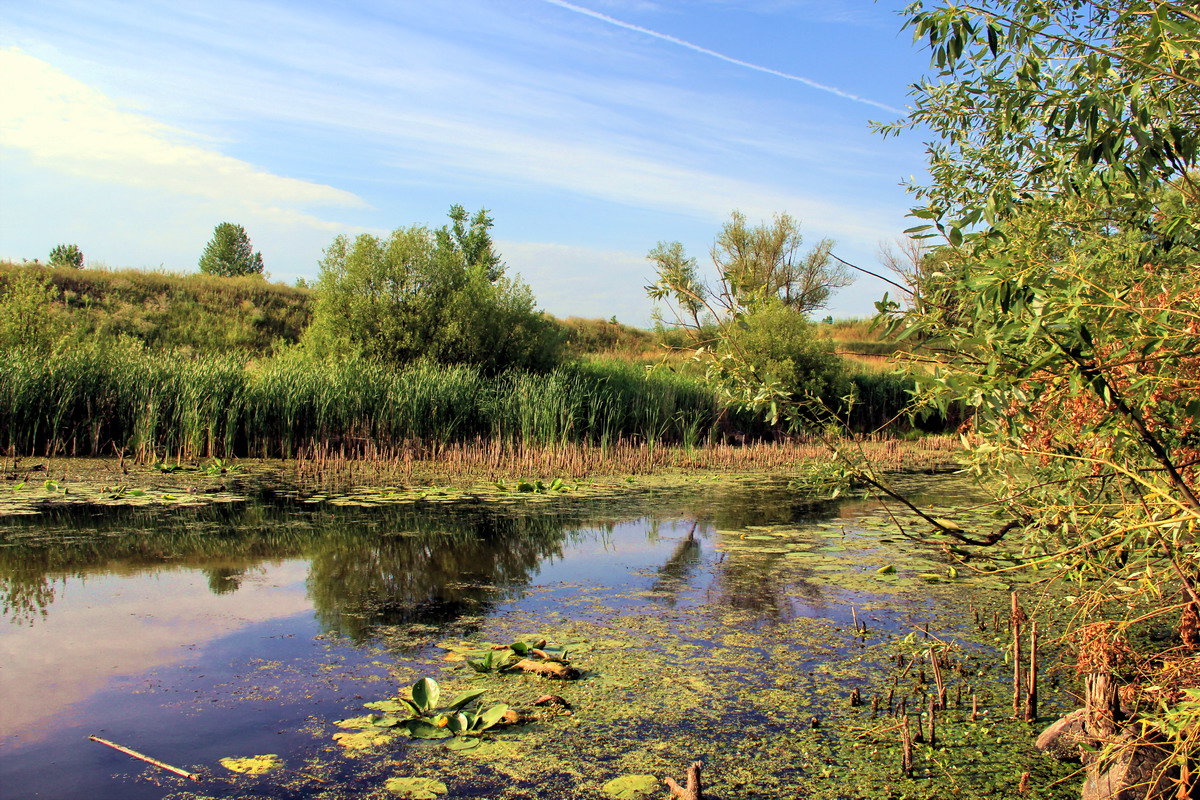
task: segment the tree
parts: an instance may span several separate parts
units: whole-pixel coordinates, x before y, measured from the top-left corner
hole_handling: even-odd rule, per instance
[[[226,277],[262,274],[264,267],[261,252],[255,252],[244,228],[240,225],[224,221],[216,226],[212,237],[199,260],[199,269],[204,273]]]
[[[482,267],[489,281],[496,282],[503,274],[505,267],[499,255],[495,252],[490,232],[495,222],[485,209],[481,209],[468,220],[467,212],[462,205],[456,204],[450,207],[448,215],[452,223],[438,230],[437,237],[439,247],[446,251],[459,253],[467,265]]]
[[[525,284],[503,276],[503,268],[492,249],[486,215],[481,211],[463,239],[452,228],[435,231],[419,226],[398,228],[385,238],[364,234],[353,239],[337,236],[321,260],[313,322],[305,336],[305,344],[319,355],[353,352],[391,363],[404,363],[423,358],[443,363],[474,364],[491,373],[511,367],[546,369],[558,362],[563,339],[557,325],[536,310],[533,295]],[[476,261],[467,261],[470,252]]]
[[[850,282],[842,265],[833,266],[830,259],[831,241],[823,240],[806,254],[800,252],[802,240],[796,220],[785,214],[776,215],[772,223],[748,228],[745,216],[735,211],[720,231],[710,251],[718,279],[712,286],[700,278],[695,259],[688,256],[680,242],[660,242],[646,256],[656,264],[656,282],[646,288],[649,295],[672,306],[676,324],[690,336],[690,343],[707,362],[708,377],[732,404],[766,411],[773,422],[783,413],[794,427],[820,423],[828,411],[827,402],[846,389],[843,363],[828,341],[821,340],[804,314],[824,305],[833,290]]]
[[[906,121],[882,128],[889,135],[916,126],[936,137],[928,148],[931,181],[914,189],[922,205],[912,213],[926,223],[911,233],[940,238],[954,270],[913,271],[911,290],[926,300],[951,294],[957,302],[881,303],[881,307],[939,368],[922,374],[924,395],[936,404],[968,403],[974,411],[970,437],[975,471],[988,476],[1012,522],[985,537],[970,537],[932,520],[932,528],[961,543],[990,544],[1015,531],[1025,552],[1057,565],[1082,584],[1084,622],[1105,621],[1104,641],[1081,631],[1081,655],[1114,635],[1129,636],[1156,617],[1176,616],[1182,649],[1160,648],[1137,654],[1141,669],[1160,671],[1200,646],[1200,243],[1200,188],[1195,181],[1200,132],[1200,15],[1193,4],[1163,0],[999,0],[984,2],[913,4],[907,24],[930,49],[936,76],[913,87],[914,109]],[[1130,685],[1124,700],[1143,709],[1143,726],[1090,728],[1101,740],[1132,742],[1141,730],[1152,730],[1174,753],[1161,765],[1187,794],[1188,754],[1200,739],[1200,716],[1194,703],[1186,712],[1178,682],[1168,677]],[[1113,579],[1125,579],[1118,603],[1109,596]],[[1103,761],[1089,763],[1094,778]]]
[[[709,286],[699,276],[695,259],[688,256],[680,242],[660,242],[646,257],[656,263],[657,279],[654,287],[648,287],[652,297],[671,300],[689,323],[697,325],[705,310],[719,318],[736,314],[736,309],[749,307],[773,297],[797,313],[805,314],[823,307],[835,290],[851,284],[851,278],[845,267],[831,260],[832,240],[823,239],[806,253],[800,253],[803,241],[798,222],[788,214],[777,214],[771,222],[749,228],[745,214],[734,211],[717,236],[709,252],[717,275],[717,285]]]
[[[82,251],[74,244],[59,244],[50,251],[49,258],[50,265],[54,267],[65,267],[82,268],[84,263],[84,257]]]

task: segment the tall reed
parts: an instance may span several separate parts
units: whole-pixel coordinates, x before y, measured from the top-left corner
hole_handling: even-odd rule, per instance
[[[11,455],[104,455],[124,452],[144,459],[245,456],[288,457],[315,450],[350,457],[372,452],[410,448],[427,454],[431,448],[481,441],[512,447],[595,446],[602,451],[617,446],[700,445],[732,436],[740,440],[769,437],[773,432],[763,421],[747,413],[721,409],[715,394],[699,378],[663,371],[650,371],[621,360],[574,363],[543,374],[514,371],[489,376],[472,367],[417,363],[400,368],[360,358],[314,360],[296,349],[262,361],[235,354],[190,355],[169,351],[153,351],[134,343],[104,340],[51,353],[20,349],[0,352],[0,449]],[[859,429],[870,429],[900,410],[908,399],[900,386],[876,380],[858,388],[866,399],[852,415]]]

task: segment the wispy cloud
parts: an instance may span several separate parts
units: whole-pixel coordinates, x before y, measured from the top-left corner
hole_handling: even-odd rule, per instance
[[[6,76],[5,111],[0,117],[0,146],[25,152],[34,160],[62,172],[92,179],[204,198],[247,209],[280,222],[331,228],[343,227],[315,217],[301,209],[326,206],[362,207],[367,204],[358,196],[335,187],[274,174],[200,144],[200,138],[139,113],[123,110],[113,99],[47,63],[14,47],[0,49],[0,72]]]
[[[796,82],[852,101],[869,105],[897,115],[904,114],[901,110],[883,103],[848,92],[839,88],[818,82],[808,78],[744,60],[713,50],[680,38],[621,20],[594,10],[560,0],[543,0],[543,2],[601,21],[607,24],[646,35],[720,60],[731,64]]]

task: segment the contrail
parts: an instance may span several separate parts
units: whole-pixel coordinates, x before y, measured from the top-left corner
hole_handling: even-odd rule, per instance
[[[846,99],[876,107],[897,115],[904,115],[902,110],[803,77],[732,57],[679,38],[624,21],[593,10],[560,0],[542,0],[552,5],[599,20],[608,24],[656,38],[718,59],[732,64],[801,83],[808,86]]]

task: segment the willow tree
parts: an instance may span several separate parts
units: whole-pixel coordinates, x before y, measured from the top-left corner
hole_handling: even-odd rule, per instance
[[[880,307],[913,342],[916,357],[936,362],[938,369],[923,372],[925,396],[938,404],[968,403],[975,411],[968,437],[976,471],[989,477],[1013,522],[1000,531],[972,537],[932,521],[947,536],[985,543],[1016,536],[1027,554],[1080,580],[1085,618],[1104,621],[1104,640],[1112,644],[1131,630],[1134,618],[1169,617],[1180,636],[1172,645],[1133,654],[1128,694],[1139,699],[1144,725],[1113,729],[1127,739],[1146,732],[1169,746],[1180,798],[1195,778],[1188,756],[1200,743],[1200,693],[1184,679],[1200,673],[1200,183],[1196,172],[1200,127],[1200,13],[1195,4],[1160,0],[999,0],[995,2],[913,3],[906,23],[931,52],[933,75],[913,88],[913,110],[905,121],[881,127],[886,135],[913,128],[934,134],[927,148],[930,180],[917,188],[919,225],[910,234],[935,238],[952,269],[936,273],[942,285],[910,287],[923,301],[904,306],[888,299]]]

